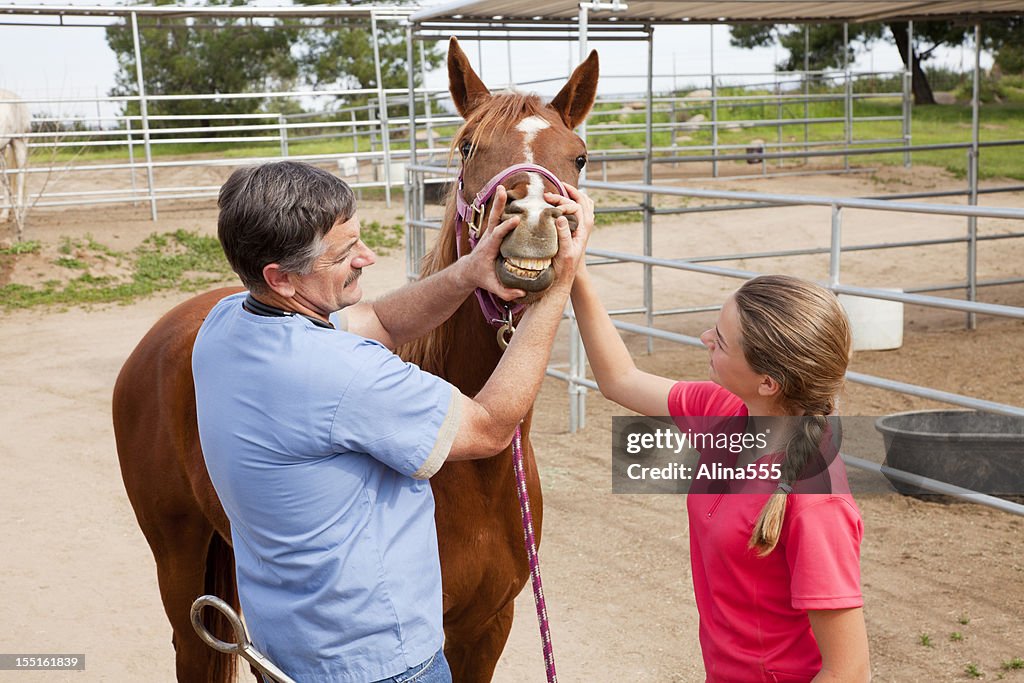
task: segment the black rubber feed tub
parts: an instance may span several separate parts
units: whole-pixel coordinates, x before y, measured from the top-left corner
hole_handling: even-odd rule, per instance
[[[1024,418],[973,411],[937,410],[899,413],[878,418],[874,426],[883,435],[886,452],[886,466],[987,494],[1017,498],[1024,496]],[[899,492],[909,495],[926,495],[935,493],[890,478],[890,482]]]

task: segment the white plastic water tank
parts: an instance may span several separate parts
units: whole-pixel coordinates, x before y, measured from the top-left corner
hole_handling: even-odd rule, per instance
[[[359,168],[358,159],[353,157],[344,157],[337,160],[337,165],[340,176],[351,177],[358,176]]]
[[[839,294],[839,299],[850,321],[854,351],[867,350],[888,350],[900,348],[903,340],[904,306],[902,302]],[[890,289],[887,291],[902,292],[902,289]]]

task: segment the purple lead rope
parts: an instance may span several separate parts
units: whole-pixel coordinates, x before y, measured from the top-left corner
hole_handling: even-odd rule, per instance
[[[513,439],[513,462],[521,511],[524,534],[524,541],[529,561],[531,578],[545,662],[545,666],[548,683],[556,683],[557,680],[550,629],[540,572],[539,560],[527,488],[523,459],[520,427],[517,426]]]

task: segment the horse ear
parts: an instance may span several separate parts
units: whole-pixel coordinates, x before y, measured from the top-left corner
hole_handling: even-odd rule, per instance
[[[452,99],[459,114],[466,118],[477,106],[491,97],[489,90],[473,70],[469,60],[461,48],[457,39],[452,35],[449,44],[448,57],[447,61],[449,78],[449,88]]]
[[[568,127],[573,129],[585,120],[595,101],[599,72],[599,60],[597,51],[593,49],[586,60],[575,69],[568,81],[548,105],[557,112]]]

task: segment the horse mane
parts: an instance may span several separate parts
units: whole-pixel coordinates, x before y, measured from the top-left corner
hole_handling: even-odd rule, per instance
[[[449,150],[448,163],[450,169],[456,151],[467,130],[472,130],[470,141],[474,147],[481,143],[490,142],[496,135],[505,133],[511,124],[530,116],[541,115],[545,108],[538,95],[507,91],[496,94],[482,102],[469,115],[453,137]],[[428,372],[439,374],[444,370],[447,353],[455,341],[455,317],[456,313],[425,336],[401,347],[398,351],[400,356]],[[421,279],[434,274],[453,264],[458,259],[456,247],[456,198],[457,186],[453,183],[447,194],[441,230],[435,244],[424,257],[420,273]]]

